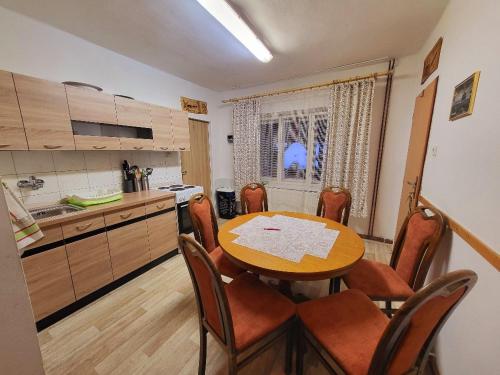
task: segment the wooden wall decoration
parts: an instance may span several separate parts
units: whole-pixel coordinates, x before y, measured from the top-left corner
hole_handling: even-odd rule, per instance
[[[423,84],[432,73],[438,68],[440,56],[441,48],[443,39],[441,36],[424,60],[424,64],[422,73],[421,84]]]
[[[181,102],[182,110],[190,113],[201,114],[208,114],[207,103],[203,101],[193,99],[185,97],[181,97]]]

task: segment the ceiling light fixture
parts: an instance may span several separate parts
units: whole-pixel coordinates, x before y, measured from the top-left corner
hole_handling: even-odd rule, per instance
[[[274,57],[266,47],[257,37],[253,31],[249,27],[225,0],[197,0],[200,5],[201,5],[234,36],[256,57],[262,62],[267,63]]]

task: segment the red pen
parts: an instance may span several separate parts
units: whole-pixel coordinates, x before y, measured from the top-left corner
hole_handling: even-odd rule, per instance
[[[282,229],[276,228],[262,228],[265,230],[275,231],[279,231]]]

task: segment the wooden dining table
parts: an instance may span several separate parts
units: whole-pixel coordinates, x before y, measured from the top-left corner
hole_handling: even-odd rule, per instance
[[[364,242],[354,230],[332,220],[308,214],[282,211],[268,211],[239,216],[224,223],[219,229],[218,238],[220,246],[229,259],[240,267],[258,274],[278,279],[282,281],[280,285],[286,294],[291,294],[290,281],[301,281],[322,280],[336,278],[346,273],[363,257],[365,249]],[[268,216],[279,215],[325,223],[327,228],[336,230],[340,232],[327,257],[322,258],[306,253],[299,262],[290,260],[235,243],[234,240],[238,238],[238,234],[230,232],[234,229],[259,215]],[[304,232],[304,236],[309,235]]]

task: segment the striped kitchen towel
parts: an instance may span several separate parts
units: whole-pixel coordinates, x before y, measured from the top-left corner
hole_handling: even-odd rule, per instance
[[[24,248],[44,237],[44,236],[38,225],[32,216],[22,203],[13,193],[9,188],[6,183],[2,182],[5,197],[7,204],[16,241],[19,252],[21,256]]]

